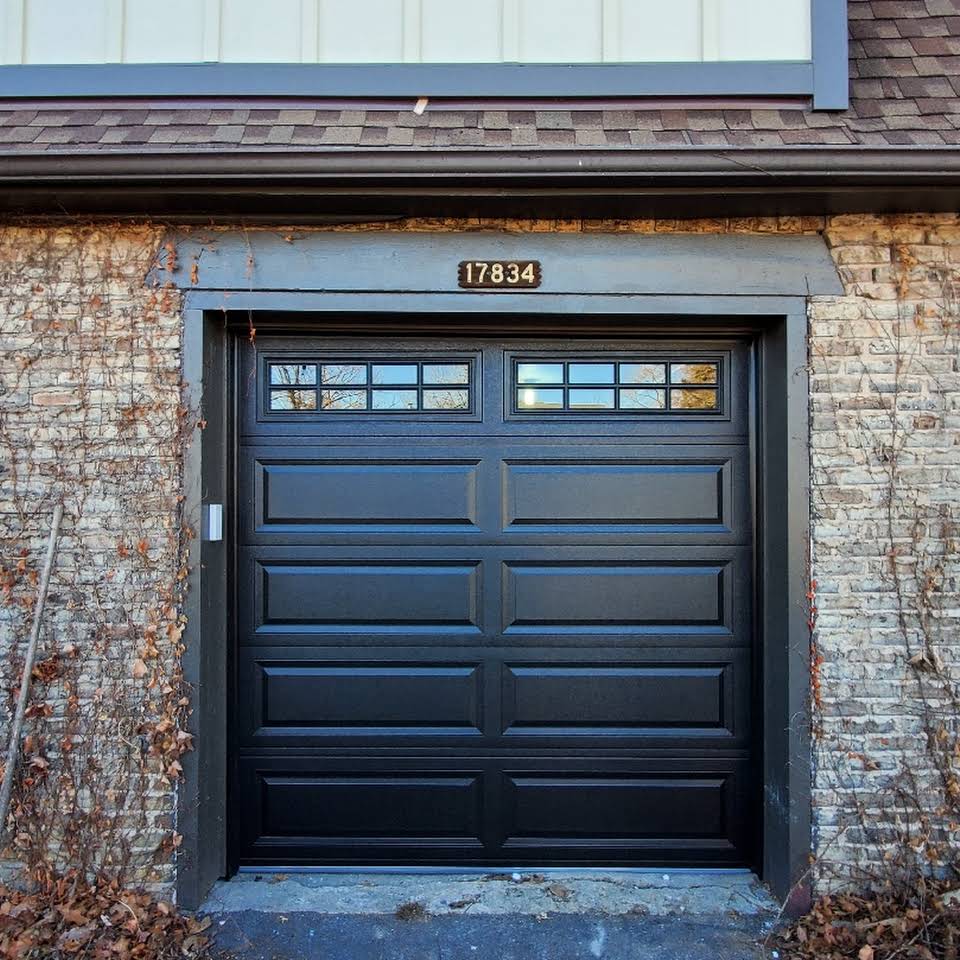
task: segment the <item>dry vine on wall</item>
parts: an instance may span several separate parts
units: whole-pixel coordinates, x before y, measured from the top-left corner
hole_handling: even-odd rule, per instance
[[[180,491],[183,450],[198,425],[181,401],[179,297],[171,283],[147,286],[145,277],[162,236],[155,227],[72,226],[0,229],[0,623],[8,713],[16,695],[43,545],[55,501],[63,501],[65,515],[23,746],[23,768],[12,809],[9,857],[21,861],[36,889],[61,898],[92,880],[119,890],[129,885],[164,890],[172,877],[171,859],[179,842],[173,823],[174,787],[181,775],[180,757],[192,745],[183,725],[190,705],[180,670],[182,619],[179,606],[186,581],[185,548],[191,532],[183,528]]]

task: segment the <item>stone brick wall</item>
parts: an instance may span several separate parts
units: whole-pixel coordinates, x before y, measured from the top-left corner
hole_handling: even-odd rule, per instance
[[[176,776],[166,730],[182,626],[176,610],[182,539],[179,528],[180,454],[191,425],[180,405],[180,318],[172,290],[147,287],[144,276],[163,238],[160,227],[103,225],[63,228],[0,229],[0,629],[8,687],[13,687],[47,522],[54,498],[65,497],[67,520],[45,635],[46,651],[69,644],[77,646],[75,680],[54,677],[46,694],[53,714],[35,721],[45,740],[29,749],[49,759],[54,780],[62,747],[58,740],[73,695],[97,721],[79,731],[98,740],[94,753],[119,757],[111,771],[119,781],[139,765],[143,809],[115,783],[113,801],[135,834],[134,877],[161,885],[172,877],[168,854]],[[951,523],[956,521],[960,496],[960,376],[953,323],[958,314],[953,288],[960,265],[960,218],[944,215],[680,221],[414,221],[370,225],[367,229],[662,232],[823,233],[842,275],[847,295],[810,301],[812,472],[811,580],[816,582],[816,653],[811,676],[818,710],[815,744],[815,848],[823,857],[849,861],[881,856],[850,817],[862,795],[870,797],[908,761],[922,758],[922,732],[911,657],[922,631],[915,598],[934,597],[943,612],[926,623],[945,624],[960,606]],[[956,637],[939,635],[937,649],[950,668]],[[939,586],[931,592],[924,577],[939,562]]]
[[[147,289],[144,278],[162,236],[158,228],[101,225],[70,228],[1,228],[0,235],[0,643],[6,691],[16,690],[53,504],[62,497],[66,511],[46,616],[32,725],[23,760],[31,786],[22,793],[12,854],[43,870],[42,846],[58,852],[82,849],[92,865],[119,869],[128,858],[131,881],[163,884],[171,878],[170,856],[154,855],[173,829],[173,779],[156,724],[164,719],[178,671],[176,590],[180,550],[179,499],[181,482],[180,339],[179,297],[172,289]],[[108,848],[122,833],[131,844],[127,854]]]
[[[888,788],[905,770],[916,782],[904,785],[935,828],[939,820],[949,831],[956,799],[949,769],[942,779],[927,751],[927,727],[954,723],[960,647],[960,561],[956,537],[960,520],[960,286],[960,219],[950,214],[890,217],[850,216],[830,218],[824,231],[848,295],[810,303],[813,498],[812,547],[816,600],[815,687],[820,710],[813,798],[817,851],[826,860],[874,869],[895,832],[890,829],[891,818],[906,828],[919,812]],[[912,823],[918,842],[927,827]],[[921,844],[917,854],[926,858],[929,844]]]

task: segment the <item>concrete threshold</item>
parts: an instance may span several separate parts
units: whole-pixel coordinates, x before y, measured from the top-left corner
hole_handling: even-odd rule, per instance
[[[552,870],[509,873],[243,873],[216,885],[201,911],[215,915],[248,912],[353,916],[423,917],[513,915],[543,918],[558,914],[647,917],[751,917],[758,921],[775,920],[779,907],[767,889],[749,872],[705,871],[656,872],[623,870]]]

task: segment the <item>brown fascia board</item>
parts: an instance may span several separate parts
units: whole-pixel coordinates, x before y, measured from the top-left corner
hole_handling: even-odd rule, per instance
[[[206,219],[231,215],[289,219],[298,210],[302,219],[354,212],[366,214],[520,215],[543,214],[582,216],[702,215],[861,211],[956,210],[960,201],[960,147],[899,147],[863,148],[852,146],[749,149],[560,150],[552,151],[267,150],[168,152],[118,151],[0,154],[0,213],[32,215],[163,215],[175,219]]]

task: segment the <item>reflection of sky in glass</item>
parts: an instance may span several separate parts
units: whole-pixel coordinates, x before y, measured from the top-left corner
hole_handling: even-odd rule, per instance
[[[665,405],[665,390],[626,388],[620,391],[620,408],[625,409],[663,409]]]
[[[518,407],[525,409],[558,409],[563,407],[563,391],[558,389],[541,389],[529,387],[518,389]]]
[[[563,383],[563,365],[559,363],[540,363],[524,362],[517,365],[517,378],[519,383]]]
[[[595,384],[614,383],[614,363],[570,363],[568,376],[570,383]]]
[[[468,383],[468,363],[454,363],[450,364],[423,364],[423,383],[428,385],[439,384],[459,385]]]
[[[424,389],[423,394],[423,408],[429,410],[460,410],[469,408],[469,395],[467,390]]]
[[[373,364],[372,369],[372,384],[417,384],[417,365],[385,364]]]
[[[325,410],[354,410],[366,408],[366,392],[362,390],[322,390],[321,395],[321,407]]]
[[[367,374],[366,365],[358,364],[323,364],[321,378],[322,383],[327,384],[349,385],[356,384],[365,384],[367,380]]]
[[[570,388],[569,393],[569,405],[571,409],[612,409],[614,405],[614,391],[610,389],[596,389]]]
[[[413,410],[417,408],[417,392],[413,390],[373,390],[372,395],[372,408],[379,410]]]
[[[625,384],[636,383],[666,383],[665,365],[649,363],[620,363],[619,368],[619,374],[620,382]]]
[[[316,383],[316,367],[312,364],[270,364],[270,383],[276,385],[311,385]]]

